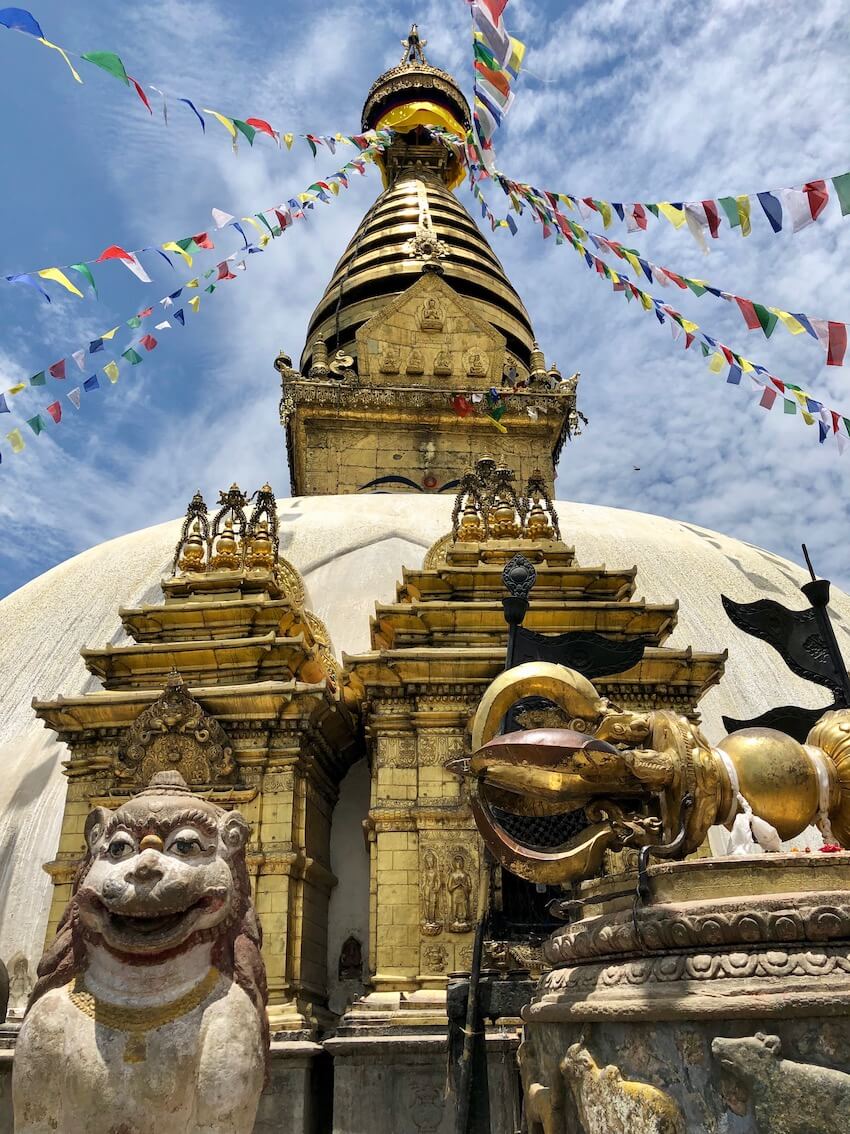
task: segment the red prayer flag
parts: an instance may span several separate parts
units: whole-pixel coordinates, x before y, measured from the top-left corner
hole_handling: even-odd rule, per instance
[[[273,209],[274,213],[282,230],[285,230],[291,223],[291,219],[277,209]]]
[[[472,413],[474,407],[468,399],[462,395],[455,395],[452,403],[456,413],[461,417],[465,417]]]
[[[494,25],[498,25],[508,1],[509,0],[477,0],[477,5],[486,10]]]
[[[245,120],[247,124],[251,126],[256,130],[263,132],[275,139],[277,139],[276,133],[269,123],[264,120],[256,118],[249,118]]]
[[[827,365],[836,366],[842,366],[847,346],[847,328],[845,324],[837,322],[829,321],[828,326],[829,335],[828,344]]]
[[[641,229],[647,229],[647,219],[646,212],[643,205],[639,203],[634,203],[632,208],[633,216],[635,221]]]
[[[802,187],[808,198],[812,219],[816,220],[825,207],[829,198],[829,194],[824,179],[807,183]]]
[[[102,252],[95,262],[102,262],[111,259],[133,260],[132,255],[118,245],[112,245]]]
[[[59,401],[56,401],[45,408],[57,424],[61,422],[62,413],[61,409],[61,405]]]
[[[226,261],[218,264],[218,270],[217,281],[222,280],[236,279],[235,274],[230,271],[229,266]]]
[[[157,339],[148,333],[146,334],[139,340],[141,345],[148,351],[152,351],[157,345]]]
[[[695,336],[692,333],[686,332],[685,337],[685,348],[686,350],[693,344]]]
[[[207,233],[203,232],[192,237],[196,245],[200,248],[211,250],[215,247],[213,242]]]
[[[834,410],[830,410],[831,415],[833,424],[833,432],[837,433],[840,427],[839,423],[841,419],[841,415]]]
[[[776,390],[765,388],[759,403],[759,405],[767,410],[771,409],[778,395]]]
[[[762,330],[761,323],[756,312],[753,304],[750,300],[739,297],[734,297],[736,302],[739,307],[749,330]]]
[[[56,379],[66,379],[65,366],[65,359],[59,360],[61,361],[56,362],[49,367],[49,373]]]
[[[701,202],[704,208],[707,221],[711,237],[715,239],[718,237],[718,233],[720,222],[720,217],[718,207],[716,202],[712,200],[706,200]]]
[[[152,314],[153,308],[149,307],[137,313],[139,318],[144,318],[149,316]]]
[[[152,109],[147,97],[143,89],[135,79],[128,75],[127,77],[134,87],[139,97],[150,113],[153,114]]]
[[[727,362],[731,365],[735,364],[735,358],[733,352],[726,346],[720,343],[720,348]]]

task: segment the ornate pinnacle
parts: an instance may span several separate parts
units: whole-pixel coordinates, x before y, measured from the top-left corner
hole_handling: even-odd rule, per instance
[[[407,38],[401,41],[402,45],[405,49],[404,53],[401,60],[401,64],[412,64],[416,63],[427,64],[427,60],[424,53],[424,48],[429,41],[420,39],[417,23],[413,23]]]

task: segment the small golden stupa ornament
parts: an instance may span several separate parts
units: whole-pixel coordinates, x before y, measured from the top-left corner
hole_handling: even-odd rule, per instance
[[[206,569],[206,544],[201,532],[199,520],[194,521],[189,535],[184,543],[182,553],[177,565],[178,569],[181,573],[203,573]]]
[[[251,570],[272,571],[275,563],[274,548],[267,521],[263,519],[257,524],[255,532],[247,538],[246,559],[246,566]]]
[[[233,521],[228,518],[224,524],[224,528],[218,538],[211,564],[212,570],[238,570],[241,565],[241,557],[238,540],[234,532]]]

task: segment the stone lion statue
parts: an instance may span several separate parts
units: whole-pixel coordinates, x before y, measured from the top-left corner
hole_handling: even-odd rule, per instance
[[[85,831],[86,850],[54,942],[43,957],[16,1048],[13,1089],[16,1134],[237,1134],[252,1132],[268,1058],[267,988],[260,952],[261,933],[251,901],[245,854],[249,826],[238,813],[225,811],[193,794],[177,772],[155,774],[149,786],[114,812],[99,807],[88,815]]]

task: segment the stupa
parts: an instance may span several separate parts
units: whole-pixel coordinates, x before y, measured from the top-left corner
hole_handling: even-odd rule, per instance
[[[597,680],[599,694],[631,712],[672,710],[699,725],[712,743],[725,733],[721,717],[748,718],[767,708],[767,689],[815,709],[821,693],[787,671],[770,647],[733,627],[723,611],[721,593],[746,603],[767,595],[799,608],[800,568],[764,550],[681,521],[553,499],[558,458],[580,428],[577,377],[547,361],[522,301],[477,225],[452,192],[462,173],[456,153],[433,129],[464,135],[470,108],[454,78],[427,62],[420,40],[367,93],[362,126],[396,131],[380,165],[385,185],[340,259],[310,322],[298,367],[283,353],[277,358],[292,497],[275,500],[268,484],[250,495],[234,484],[210,504],[201,493],[174,503],[184,518],[113,539],[45,573],[0,603],[0,655],[5,682],[0,718],[0,958],[32,972],[66,902],[90,807],[121,803],[160,770],[178,771],[192,790],[224,808],[236,806],[253,827],[246,858],[264,935],[273,1059],[258,1132],[449,1131],[454,1103],[445,1095],[446,989],[450,972],[469,969],[483,851],[466,788],[447,764],[470,754],[470,723],[488,686],[506,666],[502,570],[517,551],[534,563],[538,578],[526,625],[544,634],[595,633],[620,644],[641,643],[639,659]],[[540,972],[553,963],[542,947],[546,894],[502,871],[493,897],[501,933],[491,943],[491,963]],[[490,1035],[493,1132],[517,1130],[517,1020]],[[831,607],[841,648],[850,650],[850,598],[833,590]],[[553,707],[530,707],[518,724],[566,723]],[[480,412],[495,389],[501,414]],[[0,1074],[0,1130],[9,1112]],[[0,1058],[13,1059],[14,1021]]]

